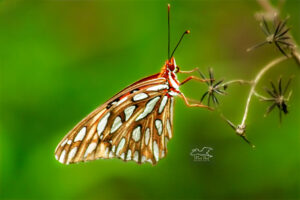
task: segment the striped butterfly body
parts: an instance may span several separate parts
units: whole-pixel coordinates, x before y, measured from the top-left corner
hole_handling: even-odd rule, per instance
[[[180,83],[177,79],[176,73],[191,73],[199,69],[189,71],[180,71],[172,56],[176,48],[159,73],[148,77],[138,81],[124,89],[86,117],[71,130],[61,141],[58,145],[55,151],[55,156],[58,161],[64,164],[75,163],[103,158],[104,159],[117,157],[125,161],[134,161],[138,163],[148,162],[154,165],[161,159],[165,157],[167,152],[167,144],[173,135],[173,118],[174,96],[178,96],[183,99],[186,105],[196,107],[207,107],[200,103],[196,104],[190,104],[187,99],[179,89],[179,86],[193,79],[200,81],[206,81],[194,76],[190,76]],[[190,33],[187,31],[182,35],[179,44],[185,34]]]

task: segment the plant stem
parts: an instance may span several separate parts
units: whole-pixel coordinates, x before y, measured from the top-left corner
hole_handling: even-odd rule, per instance
[[[270,98],[268,98],[258,93],[254,90],[253,95],[254,95],[262,100],[270,100]]]
[[[272,13],[273,15],[277,13],[278,12],[271,4],[269,0],[257,0],[258,4],[267,12]]]
[[[242,121],[239,127],[246,127],[246,122],[248,114],[250,103],[252,96],[254,95],[256,86],[259,81],[264,74],[270,69],[275,66],[279,63],[287,59],[288,59],[285,55],[284,57],[280,57],[274,60],[269,63],[260,71],[259,72],[255,78],[252,85],[248,96],[244,113]]]
[[[236,83],[243,84],[252,84],[252,81],[248,81],[240,79],[236,80],[232,80],[219,85],[215,88],[218,88],[223,87],[228,85]]]

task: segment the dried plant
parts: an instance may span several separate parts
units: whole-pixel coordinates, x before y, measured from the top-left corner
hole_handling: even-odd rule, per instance
[[[279,112],[279,121],[282,122],[282,113],[287,114],[288,112],[288,102],[291,96],[292,92],[291,90],[286,97],[287,92],[291,82],[291,77],[287,82],[285,86],[282,85],[282,77],[279,78],[277,88],[271,80],[270,82],[271,88],[266,87],[264,88],[268,97],[261,95],[256,91],[258,83],[269,70],[286,60],[293,58],[300,67],[300,54],[294,39],[293,38],[290,33],[290,29],[286,26],[288,17],[281,21],[279,14],[280,9],[273,6],[272,5],[269,0],[256,0],[263,9],[264,10],[255,15],[260,22],[260,26],[266,36],[264,41],[255,45],[247,50],[248,52],[253,50],[266,44],[274,44],[274,47],[278,49],[284,56],[281,56],[271,61],[266,65],[262,67],[253,80],[249,81],[239,80],[234,80],[223,83],[223,80],[219,81],[212,81],[208,82],[208,90],[202,95],[201,102],[208,96],[207,104],[209,105],[211,98],[215,105],[219,105],[219,101],[216,97],[216,94],[224,95],[227,87],[233,83],[245,83],[250,84],[250,90],[246,102],[246,104],[242,119],[240,124],[236,125],[221,113],[221,117],[228,123],[231,128],[249,144],[253,147],[256,147],[247,139],[246,132],[246,123],[248,116],[251,101],[253,96],[258,98],[261,101],[271,103],[267,108],[265,115],[266,116],[277,107]],[[209,73],[210,79],[214,80],[213,72],[210,68]],[[201,73],[202,78],[205,79],[207,78]],[[272,27],[269,26],[270,23],[274,23]],[[280,3],[281,7],[283,2]]]
[[[268,107],[266,112],[265,115],[266,116],[276,107],[278,108],[279,112],[280,123],[282,120],[282,112],[285,114],[289,113],[288,112],[288,108],[287,103],[292,93],[292,91],[291,91],[286,99],[284,95],[286,94],[286,93],[291,82],[291,77],[288,81],[283,90],[282,87],[282,78],[280,77],[278,82],[278,86],[277,89],[272,81],[270,81],[271,89],[270,89],[266,87],[264,88],[267,93],[270,97],[268,98],[260,96],[259,96],[261,101],[271,102],[272,104]]]
[[[203,101],[207,95],[208,96],[207,101],[207,105],[210,106],[210,101],[212,100],[215,105],[218,105],[219,103],[218,98],[217,100],[216,94],[223,95],[227,94],[226,93],[225,90],[227,89],[227,85],[221,85],[221,84],[223,81],[224,80],[216,81],[214,77],[213,70],[211,67],[209,70],[209,77],[210,81],[206,82],[208,86],[208,90],[202,95],[200,102],[204,102]],[[205,80],[207,79],[204,74],[200,72],[201,77]],[[222,86],[224,87],[219,87]]]
[[[291,37],[287,35],[290,29],[286,27],[287,18],[283,21],[276,22],[276,20],[273,21],[273,29],[272,31],[270,27],[263,16],[261,24],[260,25],[262,30],[266,36],[265,41],[258,44],[248,49],[247,50],[247,51],[251,51],[259,47],[269,43],[270,44],[275,44],[275,45],[280,51],[283,55],[287,56],[286,51],[285,53],[284,49],[288,49],[289,50],[295,48],[293,43],[291,43]]]

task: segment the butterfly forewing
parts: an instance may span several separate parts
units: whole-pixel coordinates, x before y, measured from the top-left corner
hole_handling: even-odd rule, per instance
[[[168,95],[168,86],[165,78],[158,77],[154,75],[141,80],[126,88],[112,98],[106,103],[99,107],[84,119],[69,132],[59,144],[55,151],[56,159],[63,163],[73,163],[101,158],[108,158],[117,157],[127,161],[132,160],[141,163],[148,161],[153,164],[157,163],[159,159],[163,158],[167,154],[166,143],[172,137],[173,109],[173,97]]]

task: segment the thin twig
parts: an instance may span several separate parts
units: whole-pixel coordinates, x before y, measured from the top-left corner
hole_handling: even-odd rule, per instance
[[[272,20],[279,15],[279,9],[275,7],[271,4],[269,0],[257,0],[257,3],[262,7],[263,11],[261,12],[256,13],[255,16],[258,20],[262,20],[262,18],[264,18],[268,20]]]
[[[252,81],[248,81],[239,79],[240,80],[232,80],[224,83],[217,86],[216,88],[218,88],[230,85],[235,83],[244,84],[252,84]]]
[[[291,96],[293,92],[291,91],[290,90],[288,97],[284,100],[289,101]]]
[[[255,92],[255,88],[257,84],[261,78],[267,71],[281,62],[289,58],[285,57],[280,57],[272,61],[264,67],[263,68],[257,75],[254,80],[252,85],[248,96],[244,113],[243,118],[241,124],[237,127],[246,127],[246,122],[248,114],[250,103],[251,99]]]
[[[254,90],[253,95],[254,95],[262,100],[269,101],[267,100],[271,100],[271,99],[264,96],[258,93]]]
[[[277,9],[272,6],[269,0],[257,0],[258,4],[260,4],[260,5],[265,11],[270,13],[274,13],[273,15],[278,12]]]

